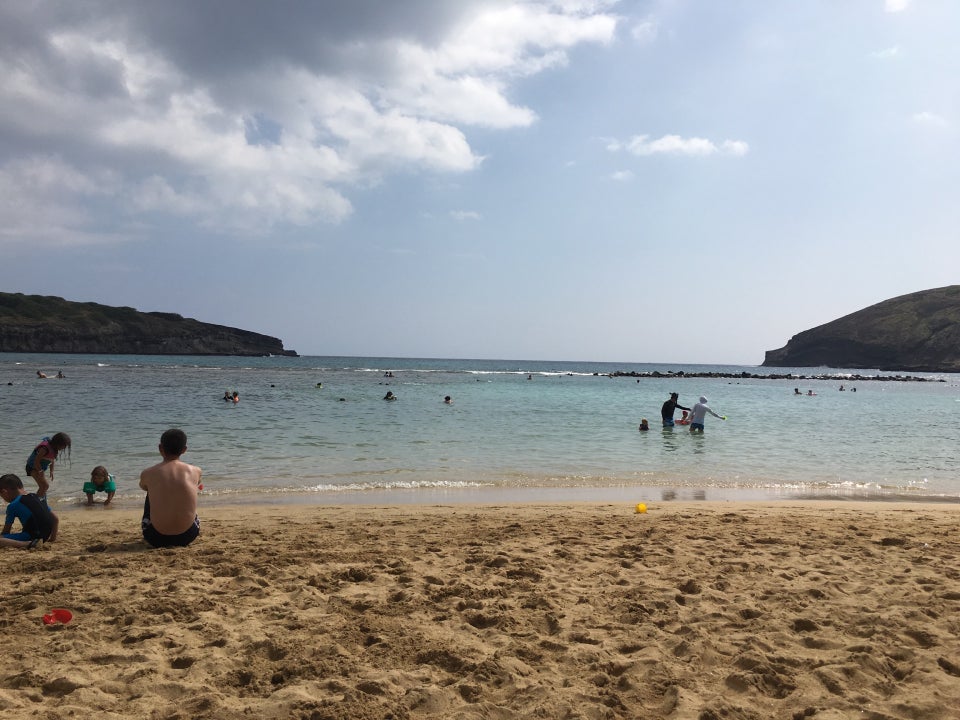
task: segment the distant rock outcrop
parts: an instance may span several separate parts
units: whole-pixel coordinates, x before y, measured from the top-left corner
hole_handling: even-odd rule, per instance
[[[70,302],[59,297],[0,293],[0,352],[178,355],[298,356],[295,351],[284,349],[282,341],[276,338],[244,330],[201,322],[172,313],[141,312],[129,307],[114,307],[91,303]]]
[[[923,372],[960,372],[960,286],[954,285],[910,294],[884,301],[821,326],[797,334],[782,348],[767,352],[763,365],[775,367],[808,367],[823,366],[860,369],[869,368]]]

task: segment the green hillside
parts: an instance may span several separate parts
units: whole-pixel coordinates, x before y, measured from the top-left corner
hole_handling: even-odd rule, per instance
[[[195,355],[243,355],[247,356],[296,355],[294,351],[284,350],[282,340],[254,332],[201,322],[172,313],[154,312],[141,312],[129,307],[113,307],[90,302],[74,302],[53,296],[0,293],[0,352]]]
[[[960,284],[922,291],[884,301],[821,326],[797,334],[782,348],[767,352],[763,365],[777,367],[805,367],[820,366],[930,372],[960,372]]]

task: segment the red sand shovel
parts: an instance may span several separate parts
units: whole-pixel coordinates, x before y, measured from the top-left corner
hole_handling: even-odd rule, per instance
[[[73,616],[71,611],[63,608],[53,608],[49,614],[43,615],[42,620],[45,625],[52,625],[58,622],[63,624],[67,624],[72,620]]]

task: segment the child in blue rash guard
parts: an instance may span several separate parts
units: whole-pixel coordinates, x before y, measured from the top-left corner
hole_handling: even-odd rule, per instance
[[[13,474],[7,474],[0,477],[0,496],[7,504],[5,522],[0,535],[0,546],[29,549],[37,546],[41,542],[51,542],[56,539],[59,523],[59,519],[36,494],[25,492],[21,479]],[[19,519],[22,528],[18,533],[11,532],[14,519]]]

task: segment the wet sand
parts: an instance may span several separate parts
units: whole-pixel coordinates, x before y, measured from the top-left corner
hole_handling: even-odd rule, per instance
[[[37,551],[4,550],[8,591],[2,625],[8,653],[0,687],[0,708],[6,718],[394,718],[688,718],[697,720],[792,718],[957,718],[960,714],[960,510],[956,506],[813,503],[661,503],[638,515],[631,504],[510,504],[494,506],[277,506],[201,508],[202,535],[189,549],[151,550],[139,540],[138,512],[116,507],[61,513],[61,540]],[[70,624],[43,625],[42,616],[57,606],[73,611]]]

